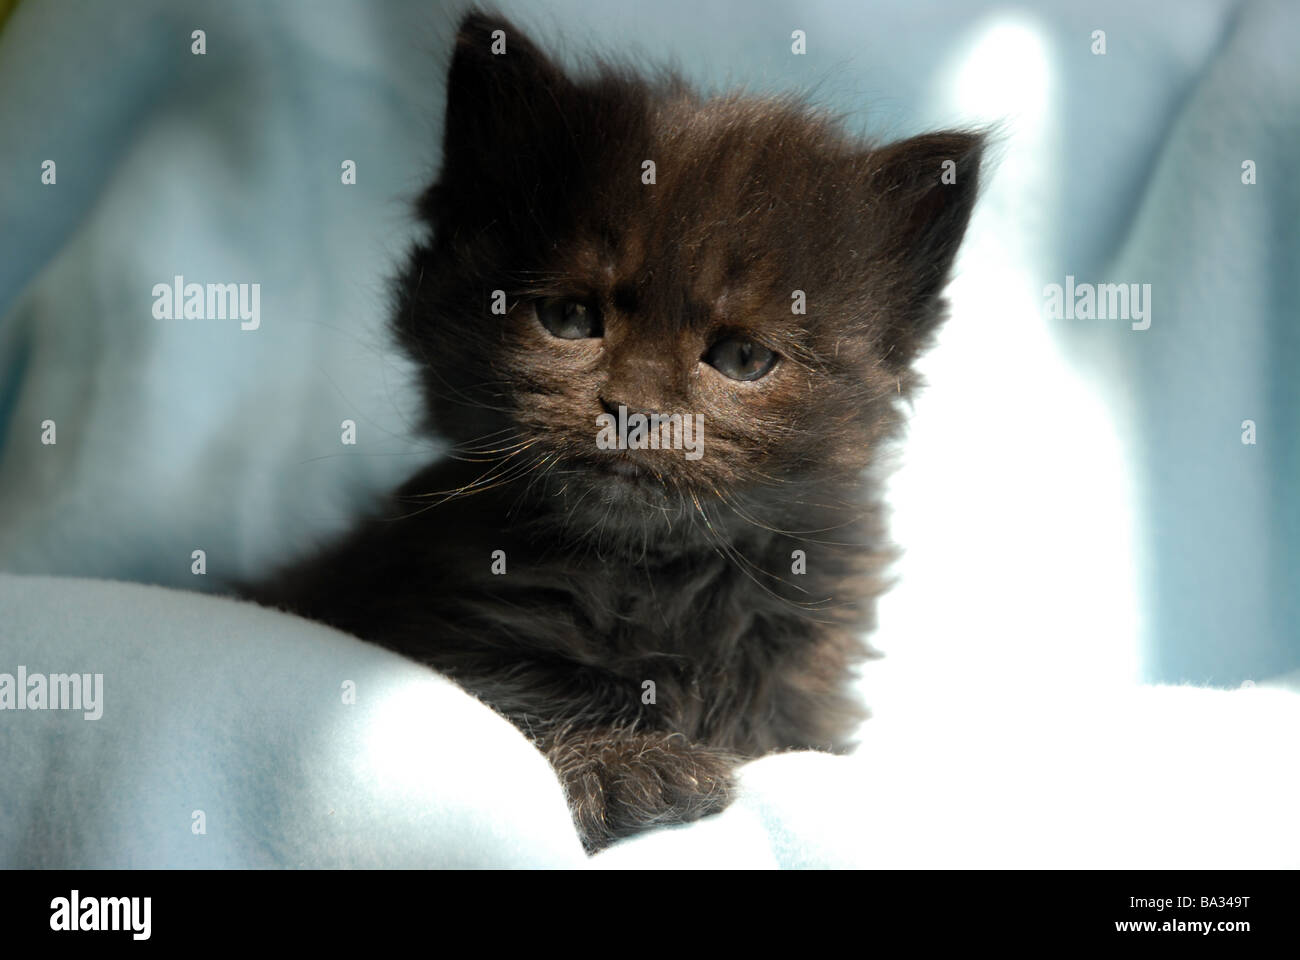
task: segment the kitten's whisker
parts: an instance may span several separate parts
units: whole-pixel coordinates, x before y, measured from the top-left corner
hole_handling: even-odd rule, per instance
[[[414,456],[428,456],[435,453],[440,452],[435,446],[407,451],[357,451],[327,454],[309,458],[298,461],[298,466],[341,457],[391,457]]]
[[[734,512],[743,520],[754,526],[772,533],[790,537],[800,542],[831,546],[857,547],[862,544],[851,541],[826,540],[809,536],[809,534],[823,533],[851,526],[860,520],[870,516],[873,511],[870,507],[863,508],[861,512],[839,523],[826,527],[804,530],[790,530],[782,529],[764,522],[752,515],[719,491],[715,489],[718,500]],[[825,508],[826,505],[816,505]],[[802,503],[806,501],[796,501]]]
[[[497,466],[486,471],[478,478],[459,487],[448,490],[409,495],[406,499],[414,500],[437,497],[441,498],[427,505],[420,510],[398,519],[406,519],[460,496],[484,492],[501,486],[514,480],[536,468],[536,462],[520,464],[510,462],[538,441],[534,440],[521,449],[495,461]]]
[[[503,446],[468,450],[461,448],[454,448],[454,452],[448,451],[448,458],[468,462],[484,462],[496,458],[482,455],[518,452],[531,444],[526,440],[518,440]]]
[[[450,446],[454,449],[469,451],[476,449],[477,445],[488,442],[507,442],[513,439],[526,440],[527,434],[513,427],[503,427],[466,440],[458,441]]]
[[[695,492],[691,491],[689,495],[704,523],[706,529],[713,537],[720,555],[732,561],[736,567],[758,586],[772,597],[806,615],[813,610],[824,607],[831,602],[832,598],[815,601],[803,602],[784,597],[774,591],[754,575],[755,572],[806,594],[805,589],[759,567],[743,555],[738,549],[723,538],[707,515]],[[831,623],[832,621],[811,617],[814,622]]]

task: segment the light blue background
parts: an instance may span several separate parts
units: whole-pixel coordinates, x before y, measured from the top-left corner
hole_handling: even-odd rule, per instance
[[[409,367],[387,350],[383,329],[389,279],[415,230],[407,203],[436,170],[444,65],[460,4],[73,2],[20,3],[0,42],[0,570],[109,577],[191,587],[258,571],[340,528],[366,495],[397,481],[435,451],[408,429],[414,413]],[[986,118],[1003,123],[1002,158],[964,264],[997,262],[991,238],[1018,236],[1023,298],[1066,276],[1153,284],[1153,328],[1136,334],[1124,322],[1033,321],[1096,398],[1123,456],[1093,461],[1080,434],[1080,467],[1041,462],[1028,438],[929,471],[938,491],[975,471],[1008,489],[1042,469],[1040,491],[1068,473],[1074,485],[1040,515],[1017,515],[1014,496],[998,509],[987,562],[944,571],[938,543],[978,554],[960,510],[937,530],[918,506],[899,507],[911,555],[901,589],[941,607],[957,580],[999,601],[969,617],[970,638],[998,652],[1001,613],[1044,589],[1021,576],[1056,565],[1071,572],[1041,629],[1045,648],[1084,610],[1133,610],[1113,619],[1146,679],[1230,683],[1300,669],[1300,339],[1294,280],[1300,273],[1300,8],[1286,3],[1071,4],[562,2],[502,4],[573,65],[593,46],[673,59],[693,79],[773,91],[811,87],[855,128],[887,137]],[[1015,385],[1049,350],[1008,334],[959,395],[944,366],[961,367],[971,325],[944,336],[928,396],[917,405],[917,434],[938,436],[947,412],[965,405],[988,415],[972,426],[1006,442],[1028,410],[1055,416],[1051,383],[999,407],[978,384]],[[198,282],[260,282],[263,329],[242,334],[236,322],[153,320],[150,290],[178,273]],[[1048,516],[1088,510],[1087,490],[1120,484],[1131,540],[1099,536],[1084,555],[1070,536],[1032,541],[1021,534]],[[954,69],[986,44],[1012,35],[1000,81],[953,83]],[[1132,570],[1130,602],[1113,585],[1080,577],[1091,567]],[[1005,111],[1041,92],[1038,126]],[[915,604],[902,604],[881,623],[904,636]],[[360,425],[356,449],[337,442],[344,417]],[[208,580],[190,575],[191,550],[208,552]],[[808,31],[808,55],[789,54],[793,28]],[[207,55],[190,55],[190,30],[207,30]],[[357,185],[339,185],[341,160],[357,161]],[[40,422],[57,421],[59,444],[40,445]],[[1240,162],[1256,160],[1259,184],[1241,185]],[[1091,31],[1107,30],[1107,56],[1091,55]],[[1240,444],[1240,422],[1258,423],[1258,445]],[[57,161],[58,185],[39,183],[44,159]],[[1064,419],[1052,449],[1071,443],[1072,420]],[[983,296],[980,316],[997,318],[998,302]]]

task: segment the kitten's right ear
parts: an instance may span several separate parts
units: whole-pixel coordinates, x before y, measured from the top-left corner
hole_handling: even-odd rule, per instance
[[[890,329],[886,332],[884,345],[889,362],[903,367],[912,359],[944,317],[940,297],[965,234],[979,190],[981,167],[987,140],[983,132],[948,131],[917,136],[874,151],[869,158],[872,170],[869,182],[875,202],[871,230],[891,263],[890,271],[899,300]]]
[[[469,13],[460,24],[448,78],[443,144],[443,167],[440,184],[456,183],[468,188],[485,185],[483,181],[495,171],[517,168],[530,142],[535,142],[546,127],[563,122],[562,105],[571,86],[565,74],[508,19],[480,12]]]

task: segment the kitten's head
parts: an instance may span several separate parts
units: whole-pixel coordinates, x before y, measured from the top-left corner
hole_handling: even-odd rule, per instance
[[[509,455],[494,479],[513,476],[562,508],[608,512],[612,505],[666,517],[722,502],[778,510],[854,483],[899,420],[895,405],[911,384],[910,364],[943,318],[941,294],[975,200],[983,140],[977,135],[947,131],[880,147],[851,138],[831,119],[792,99],[701,98],[670,74],[651,79],[599,62],[586,78],[570,77],[507,21],[475,13],[462,22],[450,71],[441,177],[420,202],[434,239],[415,252],[397,313],[398,334],[423,366],[427,400],[438,430],[465,448]],[[702,416],[702,456],[691,460],[682,449],[601,449],[598,418],[621,407],[631,413]]]

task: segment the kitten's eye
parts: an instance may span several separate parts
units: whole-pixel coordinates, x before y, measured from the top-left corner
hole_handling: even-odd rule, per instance
[[[579,339],[599,337],[604,333],[599,314],[595,309],[576,301],[552,298],[537,300],[534,305],[537,316],[542,325],[555,337],[565,339]]]
[[[772,351],[752,341],[738,337],[731,337],[713,344],[701,359],[729,378],[742,381],[756,380],[766,375],[775,366],[778,356]]]

